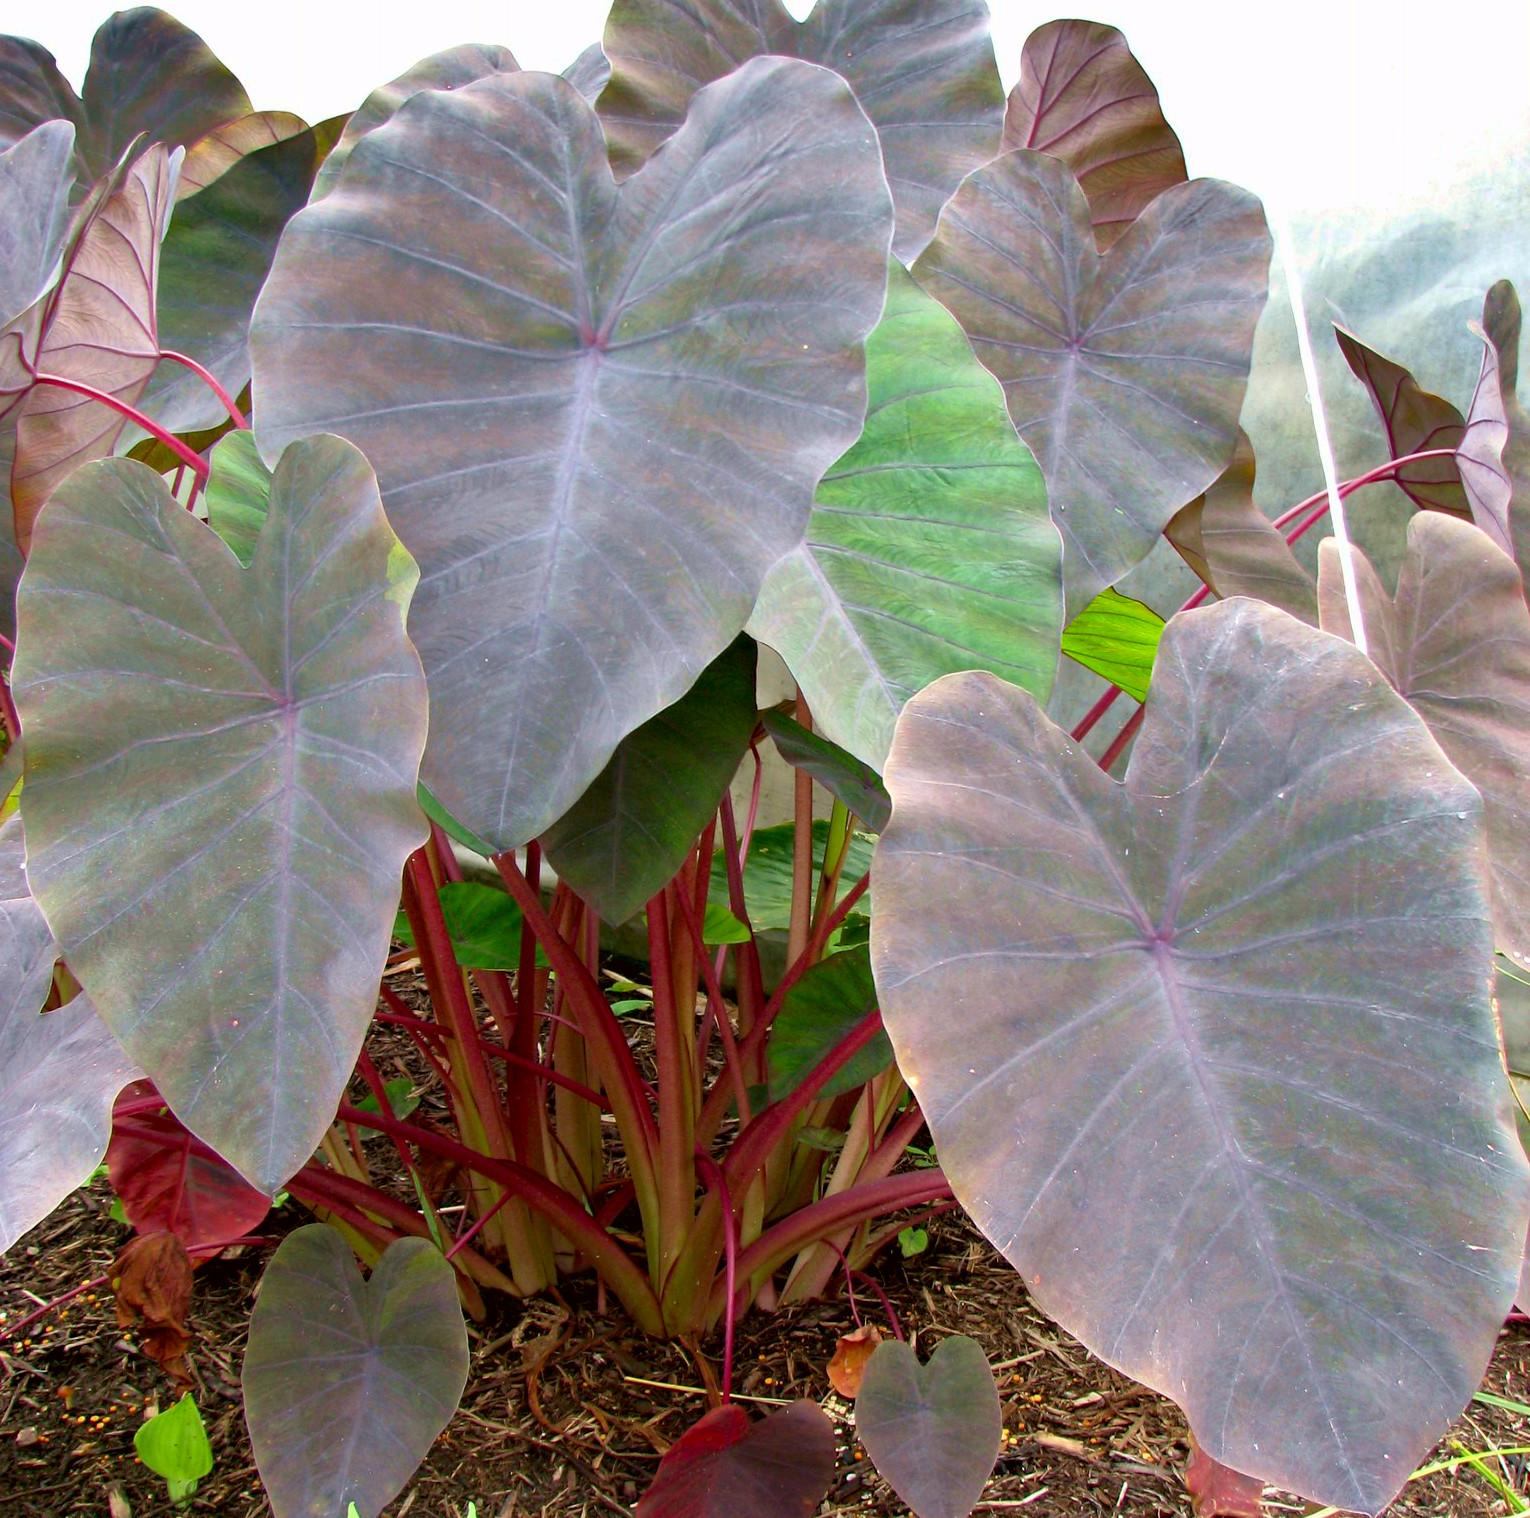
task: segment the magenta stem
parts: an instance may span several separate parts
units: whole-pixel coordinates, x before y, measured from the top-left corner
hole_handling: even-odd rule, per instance
[[[160,358],[183,365],[201,378],[213,392],[227,412],[236,429],[249,431],[249,424],[239,407],[219,382],[205,367],[189,356],[173,350],[161,349]]]
[[[1111,685],[1108,688],[1075,728],[1071,735],[1074,741],[1082,741],[1105,714],[1123,692],[1119,686]]]

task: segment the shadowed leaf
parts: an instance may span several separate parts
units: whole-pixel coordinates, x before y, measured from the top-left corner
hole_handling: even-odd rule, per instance
[[[1146,605],[1108,589],[1100,593],[1063,632],[1061,646],[1064,653],[1141,702],[1146,699],[1155,655],[1164,625],[1163,618]]]
[[[238,1238],[257,1229],[270,1210],[271,1198],[249,1186],[237,1172],[193,1137],[167,1110],[116,1118],[106,1156],[109,1178],[129,1222],[141,1234],[163,1231],[174,1234],[188,1250]],[[126,1088],[120,1100],[154,1096],[153,1083],[141,1080]]]
[[[819,482],[805,540],[768,573],[748,625],[753,636],[779,651],[804,693],[825,735],[874,767],[884,760],[898,712],[910,695],[943,674],[966,668],[986,668],[1046,698],[1055,674],[1061,617],[1060,542],[1047,516],[1045,487],[1031,453],[1016,435],[997,383],[981,368],[955,319],[896,263],[891,267],[887,307],[867,343],[868,412],[862,436]]]
[[[1219,597],[1250,596],[1274,605],[1312,626],[1317,626],[1316,584],[1278,531],[1254,503],[1255,461],[1251,444],[1241,428],[1231,463],[1203,495],[1177,513],[1164,530],[1172,545]]]
[[[76,977],[181,1120],[268,1195],[305,1162],[327,1128],[373,1010],[404,858],[425,831],[413,797],[425,722],[425,686],[402,624],[415,569],[386,524],[367,462],[337,438],[318,438],[288,450],[275,470],[267,519],[249,570],[141,464],[113,459],[75,472],[43,513],[19,597],[14,692],[28,737],[28,771],[23,793],[31,883]]]
[[[666,1451],[653,1482],[635,1509],[637,1518],[811,1518],[827,1491],[834,1472],[834,1428],[815,1403],[799,1400],[753,1423],[736,1403],[712,1409]]]
[[[1065,165],[1040,153],[1017,149],[969,176],[943,213],[938,234],[915,268],[916,278],[957,316],[981,361],[1001,380],[1014,424],[1042,466],[1052,516],[1064,539],[1063,573],[1070,618],[1144,558],[1173,514],[1217,479],[1233,450],[1255,324],[1265,299],[1270,240],[1257,199],[1229,184],[1203,179],[1165,191],[1102,258],[1096,250],[1086,197]]]
[[[623,739],[603,771],[578,802],[543,835],[542,844],[551,867],[611,924],[625,922],[673,877],[715,811],[748,746],[756,721],[754,643],[741,636],[702,673],[695,685],[681,699]]]
[[[325,427],[349,436],[376,465],[391,521],[422,566],[411,626],[429,677],[434,719],[423,778],[450,813],[501,850],[540,834],[575,803],[629,732],[679,698],[743,628],[766,568],[801,537],[817,478],[861,430],[864,339],[883,302],[890,213],[874,132],[839,79],[789,59],[758,59],[701,93],[665,152],[617,191],[596,116],[568,83],[544,74],[497,74],[451,91],[421,92],[356,146],[335,189],[290,222],[257,311],[253,340],[263,450]]]
[[[13,817],[0,826],[0,1256],[91,1176],[108,1145],[113,1098],[138,1072],[84,996],[79,996],[61,1009],[42,1015],[57,952],[52,935],[28,888],[23,870],[24,844],[20,819]]]
[[[1185,1485],[1191,1496],[1194,1518],[1263,1518],[1263,1482],[1221,1464],[1210,1457],[1191,1436],[1190,1454],[1185,1473]]]
[[[842,1038],[878,1005],[867,948],[864,944],[826,958],[806,971],[787,993],[782,1008],[772,1024],[767,1045],[770,1101],[780,1101],[798,1087]],[[892,1064],[892,1048],[880,1029],[817,1093],[822,1099],[855,1090]]]
[[[1356,649],[1257,602],[1237,599],[1173,618],[1163,636],[1143,725],[1122,784],[1112,780],[1024,694],[981,674],[947,676],[906,708],[886,774],[895,816],[878,845],[872,955],[885,1023],[958,1200],[1022,1275],[1037,1304],[1110,1364],[1178,1399],[1212,1458],[1320,1501],[1373,1514],[1383,1508],[1478,1384],[1518,1276],[1530,1204],[1530,1173],[1514,1135],[1489,997],[1491,942],[1480,801],[1412,711]]]
[[[877,1469],[919,1518],[966,1518],[980,1497],[1000,1451],[1002,1417],[997,1388],[980,1344],[963,1334],[944,1338],[922,1367],[912,1347],[900,1340],[884,1340],[866,1365],[856,1403],[856,1431]]]
[[[1464,419],[1453,404],[1421,388],[1408,370],[1374,351],[1337,324],[1334,335],[1348,364],[1370,395],[1386,436],[1390,458],[1398,458],[1429,449],[1456,449],[1464,432]],[[1417,507],[1468,516],[1469,506],[1454,458],[1421,460],[1398,470],[1393,479]]]
[[[1008,100],[1002,150],[1028,148],[1060,158],[1075,175],[1088,200],[1096,240],[1101,251],[1112,245],[1153,198],[1188,178],[1180,142],[1163,115],[1155,88],[1116,28],[1082,20],[1057,20],[1032,32],[1022,51],[1019,80]]]
[[[21,337],[26,375],[16,377],[25,388],[9,417],[15,428],[15,455],[10,480],[17,541],[25,552],[37,514],[56,486],[82,463],[109,455],[126,422],[108,404],[56,385],[36,382],[38,374],[80,382],[132,406],[142,394],[159,358],[155,305],[161,240],[169,219],[177,166],[165,148],[157,145],[135,161],[86,222],[67,253],[58,287],[48,296],[46,313],[35,339]],[[9,387],[9,376],[0,380],[0,392]]]
[[[266,518],[272,484],[272,471],[263,463],[251,432],[238,430],[224,439],[212,453],[210,473],[204,496],[209,524],[232,550],[243,567],[249,568]]]
[[[790,920],[792,885],[793,825],[789,823],[754,831],[744,870],[745,901],[751,925],[757,932],[786,928]],[[862,832],[851,833],[837,893],[840,898],[867,872],[871,865],[872,841]],[[714,856],[709,894],[712,901],[725,901],[729,898],[725,861],[720,850]],[[822,868],[828,837],[828,819],[814,820],[812,855],[814,880]],[[851,916],[865,916],[870,910],[870,892],[862,896]]]
[[[1428,512],[1409,522],[1407,553],[1399,572],[1395,599],[1389,596],[1367,560],[1356,550],[1356,575],[1369,656],[1394,687],[1422,717],[1448,758],[1483,795],[1497,945],[1524,969],[1530,966],[1530,617],[1516,565],[1478,527]],[[1319,598],[1323,628],[1344,638],[1352,637],[1336,542],[1328,538],[1320,549]]]
[[[87,184],[107,174],[140,135],[172,147],[190,145],[214,128],[251,113],[251,103],[237,79],[218,61],[198,35],[164,12],[149,6],[116,12],[95,34],[81,100],[58,70],[52,55],[35,43],[16,37],[0,37],[0,146],[8,145],[45,120],[62,117],[77,125],[76,156],[80,180]]]
[[[276,1518],[336,1518],[352,1501],[363,1518],[375,1518],[406,1482],[457,1408],[469,1370],[467,1340],[452,1268],[433,1245],[422,1239],[404,1239],[389,1246],[369,1279],[363,1281],[346,1240],[331,1227],[312,1223],[286,1237],[266,1268],[252,1317],[241,1382],[256,1464]]]
[[[357,142],[393,117],[406,101],[424,90],[450,90],[495,74],[518,72],[519,66],[511,53],[503,47],[465,44],[424,58],[394,80],[372,92],[351,115],[334,148],[319,171],[313,187],[313,200],[326,195],[333,187]]]
[[[761,714],[761,721],[783,759],[790,765],[809,774],[822,785],[873,833],[879,833],[890,816],[891,802],[879,775],[872,767],[818,734],[808,730],[783,711],[772,709]]]
[[[764,54],[787,55],[834,70],[850,84],[877,130],[898,217],[893,254],[907,263],[928,243],[942,206],[963,177],[997,150],[1002,128],[1003,93],[989,35],[989,14],[984,0],[819,0],[806,20],[798,24],[778,0],[616,0],[607,19],[602,48],[610,61],[611,79],[598,103],[615,168],[623,177],[641,165],[678,127],[696,90],[732,72],[742,61]]]

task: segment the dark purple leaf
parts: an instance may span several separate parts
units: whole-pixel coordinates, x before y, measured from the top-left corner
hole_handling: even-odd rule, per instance
[[[13,818],[0,827],[0,1256],[91,1175],[108,1147],[113,1098],[139,1073],[83,995],[56,1011],[40,1015],[51,984],[57,946],[29,890],[23,870],[24,844],[20,820]]]
[[[834,1472],[834,1434],[832,1425],[814,1402],[797,1401],[752,1424],[737,1403],[715,1408],[684,1433],[666,1453],[651,1486],[638,1504],[635,1518],[811,1518],[826,1493]]]
[[[363,448],[378,470],[390,518],[422,568],[411,628],[428,672],[434,717],[424,779],[447,810],[500,849],[538,835],[575,803],[628,732],[676,701],[743,628],[766,569],[800,539],[818,477],[858,435],[864,408],[864,340],[883,303],[891,213],[875,135],[842,81],[789,59],[758,59],[701,93],[664,154],[617,191],[596,116],[567,82],[544,74],[497,74],[455,90],[420,93],[356,146],[336,188],[290,222],[255,316],[253,343],[263,449],[320,429],[335,429]]]
[[[1263,1518],[1263,1482],[1221,1464],[1210,1457],[1191,1435],[1190,1454],[1185,1475],[1185,1485],[1191,1496],[1194,1518]]]
[[[245,1413],[257,1465],[275,1518],[339,1518],[353,1501],[362,1518],[375,1518],[408,1479],[457,1408],[467,1378],[469,1351],[453,1270],[433,1244],[423,1239],[403,1239],[389,1246],[369,1279],[363,1280],[348,1245],[335,1228],[311,1223],[286,1237],[267,1266],[251,1320],[242,1378]]]
[[[993,155],[1000,142],[1004,97],[989,35],[989,14],[984,0],[821,0],[799,24],[777,0],[615,0],[602,39],[612,76],[598,104],[615,168],[623,177],[641,165],[680,125],[696,90],[730,73],[743,61],[766,53],[793,57],[835,70],[849,83],[878,131],[898,218],[893,253],[906,264],[929,242],[942,206],[965,175]]]
[[[321,437],[287,450],[275,471],[266,521],[249,570],[141,464],[119,459],[85,467],[67,479],[42,515],[20,592],[14,692],[27,734],[26,818],[30,881],[76,977],[181,1120],[268,1195],[304,1163],[326,1131],[371,1017],[405,859],[425,830],[413,796],[426,718],[425,683],[402,626],[415,569],[386,524],[367,462],[342,440]]]
[[[1188,178],[1180,142],[1161,112],[1156,89],[1116,28],[1082,20],[1057,20],[1038,28],[1027,40],[1022,55],[1019,81],[1009,97],[1003,140],[1004,151],[1025,147],[1060,158],[1072,170],[1088,200],[1096,239],[1101,252],[1112,245],[1155,197]]]
[[[959,318],[980,360],[1001,380],[1015,425],[1043,467],[1052,516],[1064,539],[1064,581],[1069,619],[1145,557],[1174,513],[1215,481],[1231,456],[1248,371],[1254,326],[1265,299],[1270,240],[1258,200],[1218,180],[1198,180],[1163,193],[1103,257],[1097,252],[1085,196],[1064,164],[1037,152],[1016,150],[969,176],[943,213],[938,234],[913,272]]]
[[[1421,388],[1408,370],[1372,350],[1351,333],[1336,325],[1334,335],[1349,366],[1369,392],[1386,435],[1389,457],[1398,458],[1425,450],[1458,447],[1464,431],[1464,419],[1453,404]],[[1393,478],[1416,506],[1467,517],[1470,508],[1453,457],[1418,461],[1399,470]]]
[[[349,118],[336,145],[321,168],[314,183],[313,196],[316,200],[331,191],[357,142],[392,118],[404,103],[423,90],[451,90],[484,78],[520,70],[514,56],[504,47],[467,44],[425,57],[396,79],[372,92]]]
[[[35,383],[37,373],[80,382],[132,406],[146,387],[159,357],[155,308],[160,242],[170,219],[176,168],[166,148],[156,145],[134,162],[86,221],[65,256],[62,275],[34,332],[29,312],[1,336],[0,408],[15,431],[15,454],[10,480],[16,539],[25,553],[37,514],[56,486],[82,463],[109,455],[125,424],[121,413],[101,401],[55,385]],[[7,363],[13,341],[22,348],[20,370]]]
[[[1477,527],[1436,513],[1420,513],[1408,525],[1408,547],[1392,598],[1358,549],[1355,568],[1368,651],[1373,662],[1420,715],[1452,763],[1482,794],[1485,815],[1497,946],[1523,969],[1530,968],[1530,617],[1516,565]],[[1319,596],[1323,628],[1345,638],[1353,637],[1336,542],[1327,538],[1320,551]]]
[[[1255,601],[1236,599],[1170,621],[1124,784],[1113,781],[1023,693],[979,673],[946,677],[905,709],[886,774],[895,814],[877,849],[872,951],[884,1020],[958,1200],[1021,1274],[1038,1304],[1110,1364],[1177,1399],[1212,1458],[1319,1501],[1374,1514],[1386,1504],[1478,1384],[1518,1277],[1530,1205],[1530,1172],[1514,1131],[1489,996],[1492,951],[1480,800],[1375,667],[1347,644]]]
[[[107,174],[140,135],[172,147],[189,145],[216,127],[252,112],[245,90],[196,34],[164,12],[149,6],[117,12],[95,34],[82,100],[58,71],[51,53],[24,38],[0,37],[0,146],[9,145],[42,121],[62,116],[78,127],[76,150],[79,177],[86,184]]]
[[[1001,1447],[1002,1417],[997,1388],[982,1347],[971,1337],[956,1335],[943,1339],[923,1367],[911,1347],[901,1340],[884,1340],[867,1364],[856,1402],[856,1432],[880,1473],[919,1518],[966,1518],[981,1495]]]

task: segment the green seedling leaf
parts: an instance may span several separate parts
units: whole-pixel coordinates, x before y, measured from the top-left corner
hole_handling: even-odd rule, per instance
[[[171,1501],[183,1505],[195,1492],[200,1480],[213,1469],[213,1454],[195,1398],[187,1391],[176,1403],[140,1425],[134,1434],[134,1448],[142,1463],[166,1481]]]
[[[773,709],[761,714],[761,719],[782,758],[790,765],[809,774],[822,785],[873,833],[880,832],[890,815],[891,803],[879,774],[863,761],[816,733],[809,730],[782,711]]]
[[[244,569],[251,565],[269,504],[273,475],[260,456],[251,431],[236,431],[221,440],[210,454],[210,477],[204,493],[208,523],[235,554]]]
[[[819,476],[858,436],[864,408],[864,342],[883,306],[891,208],[876,137],[846,85],[828,71],[792,60],[760,57],[699,93],[666,151],[617,189],[599,120],[571,84],[549,74],[498,72],[451,90],[421,90],[354,146],[333,188],[290,221],[257,309],[252,338],[262,452],[324,428],[349,437],[376,466],[390,519],[422,569],[410,627],[429,677],[433,721],[423,777],[443,806],[500,851],[541,835],[580,799],[627,735],[679,699],[743,628],[767,568],[800,540]]]
[[[19,817],[0,824],[0,1256],[88,1178],[101,1162],[110,1136],[112,1105],[119,1091],[140,1073],[83,995],[53,1013],[40,1014],[50,989],[57,948],[42,913],[31,894],[23,868],[25,845]]]
[[[1411,519],[1395,597],[1390,597],[1364,555],[1355,549],[1355,573],[1370,658],[1423,719],[1449,759],[1482,795],[1487,835],[1496,944],[1523,970],[1530,969],[1530,616],[1516,564],[1487,535],[1473,525],[1429,511]],[[1328,538],[1321,547],[1318,598],[1324,628],[1343,637],[1353,637],[1335,541]]]
[[[929,1234],[925,1228],[910,1226],[900,1230],[897,1236],[901,1254],[905,1258],[913,1258],[925,1252],[929,1244]]]
[[[384,1082],[384,1089],[391,1113],[395,1118],[405,1118],[419,1106],[419,1096],[412,1080],[407,1077],[401,1077]],[[377,1099],[370,1091],[355,1100],[353,1104],[361,1112],[380,1113],[380,1108]]]
[[[1530,1206],[1530,1173],[1514,1132],[1489,994],[1492,942],[1480,799],[1383,675],[1351,646],[1257,602],[1236,599],[1173,618],[1161,642],[1145,719],[1122,784],[1110,779],[1029,697],[981,674],[947,677],[909,704],[887,770],[895,817],[878,845],[872,953],[883,1018],[957,1199],[1020,1272],[1039,1306],[1111,1364],[1176,1398],[1212,1458],[1286,1489],[1357,1512],[1379,1513],[1477,1386],[1518,1278]]]
[[[249,570],[140,463],[114,459],[76,471],[48,503],[21,588],[14,692],[28,735],[28,778],[23,793],[29,879],[73,972],[126,1050],[142,1065],[178,1117],[268,1196],[306,1161],[326,1131],[373,1012],[404,860],[424,833],[413,795],[426,718],[425,682],[402,625],[415,570],[387,525],[368,463],[342,440],[321,437],[289,450],[275,469],[267,517]]]
[[[5,80],[0,102],[0,147],[8,146],[40,123],[62,117],[76,126],[76,172],[85,185],[107,175],[139,136],[173,147],[189,145],[217,126],[249,114],[252,106],[243,88],[196,34],[163,11],[147,6],[116,12],[95,33],[82,97],[76,94],[47,50],[22,37],[0,37],[0,79]]]
[[[1008,100],[1002,150],[1030,149],[1058,157],[1069,167],[1087,198],[1097,246],[1103,253],[1158,195],[1188,178],[1180,142],[1162,114],[1156,89],[1116,28],[1082,20],[1057,20],[1040,27],[1029,36],[1022,51],[1019,79]]]
[[[997,1458],[1002,1436],[1002,1417],[997,1388],[981,1346],[971,1337],[956,1335],[944,1338],[923,1367],[912,1348],[901,1340],[883,1340],[867,1363],[856,1402],[856,1431],[878,1471],[919,1518],[966,1518],[980,1497]]]
[[[744,874],[745,901],[751,924],[756,932],[784,929],[789,925],[791,904],[793,824],[757,830],[752,837]],[[869,835],[852,832],[840,880],[839,897],[843,896],[870,867],[873,843]],[[714,855],[709,895],[714,902],[728,900],[727,866],[720,852]],[[828,837],[828,819],[816,819],[813,824],[813,877],[816,882],[823,863]],[[870,892],[861,897],[850,917],[870,915]]]
[[[1271,242],[1259,202],[1245,191],[1212,179],[1175,186],[1157,197],[1103,256],[1098,253],[1088,200],[1066,165],[1043,153],[1017,149],[970,175],[944,210],[936,237],[914,268],[915,275],[960,321],[978,357],[1000,379],[1014,424],[1042,467],[1054,522],[1064,540],[1063,572],[1069,618],[1144,558],[1173,514],[1217,479],[1233,451],[1255,326],[1265,301]]]
[[[310,1224],[285,1238],[267,1266],[251,1321],[242,1379],[247,1421],[258,1468],[276,1518],[316,1518],[356,1506],[362,1518],[375,1518],[405,1483],[456,1410],[469,1370],[467,1340],[452,1268],[428,1240],[404,1239],[389,1245],[369,1280],[363,1280],[345,1239],[326,1224]]]
[[[771,1101],[779,1101],[795,1089],[846,1034],[878,1005],[868,949],[864,946],[831,956],[810,968],[790,989],[770,1030],[767,1046]],[[881,1030],[819,1091],[824,1098],[859,1088],[892,1063],[892,1048]]]
[[[1003,96],[989,35],[988,7],[977,0],[821,0],[800,24],[775,0],[617,0],[608,17],[602,44],[612,75],[598,106],[618,173],[624,176],[646,161],[680,124],[696,91],[762,53],[789,56],[832,69],[846,79],[877,129],[898,216],[893,253],[907,262],[928,242],[941,208],[966,173],[991,157],[1000,142]]]
[[[898,713],[910,695],[942,674],[969,668],[986,668],[1046,699],[1055,676],[1061,617],[1061,543],[1049,519],[1041,471],[1008,417],[1001,388],[977,360],[956,319],[894,263],[883,318],[867,342],[868,411],[861,437],[819,482],[805,540],[775,565],[763,585],[748,629],[784,657],[826,736],[874,768],[883,763]]]
[[[1156,650],[1164,625],[1163,618],[1144,604],[1108,588],[1095,597],[1062,634],[1061,651],[1141,702],[1146,699]]]
[[[550,866],[610,923],[622,923],[632,916],[675,875],[713,814],[747,749],[756,721],[756,649],[750,638],[740,637],[704,670],[694,686],[675,703],[623,739],[603,771],[576,804],[543,835],[542,842]]]

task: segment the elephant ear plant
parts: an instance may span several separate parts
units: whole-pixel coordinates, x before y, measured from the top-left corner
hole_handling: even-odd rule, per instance
[[[0,1041],[4,1046],[0,1244],[8,1248],[100,1164],[184,1301],[194,1264],[253,1234],[278,1191],[313,1214],[270,1259],[243,1369],[247,1425],[277,1518],[377,1518],[453,1415],[468,1372],[466,1316],[586,1273],[646,1333],[723,1340],[719,1404],[673,1444],[637,1510],[646,1518],[769,1518],[815,1511],[833,1472],[833,1429],[811,1402],[753,1421],[730,1397],[735,1321],[855,1280],[901,1231],[959,1202],[1065,1328],[1187,1411],[1197,1491],[1282,1486],[1378,1513],[1478,1381],[1520,1274],[1530,1197],[1493,1010],[1494,949],[1525,965],[1523,798],[1530,765],[1524,412],[1516,399],[1518,303],[1506,284],[1488,295],[1478,391],[1459,413],[1346,333],[1340,340],[1381,411],[1385,454],[1338,496],[1395,479],[1419,509],[1401,563],[1306,565],[1290,547],[1328,516],[1326,495],[1269,521],[1252,504],[1254,457],[1238,425],[1271,246],[1255,197],[1188,172],[1150,82],[1113,28],[1052,21],[1027,42],[1006,108],[981,0],[826,0],[800,25],[772,0],[617,0],[603,40],[560,77],[520,70],[505,47],[465,46],[420,61],[342,123],[260,113],[196,36],[152,9],[108,22],[78,97],[37,42],[0,39],[0,716]],[[896,1325],[866,1363],[859,1415],[866,1446],[919,1518],[961,1518],[980,1497],[998,1450],[1002,1411],[980,1347],[948,1340],[921,1362]],[[1115,589],[1165,535],[1204,582],[1168,619]],[[1062,654],[1117,682],[1081,717],[1053,685]],[[759,815],[765,742],[795,770],[791,822]],[[795,699],[757,710],[757,645],[786,659]],[[414,1080],[383,1079],[382,1041],[408,1048]],[[1137,707],[1107,742],[1094,731],[1123,695]]]

